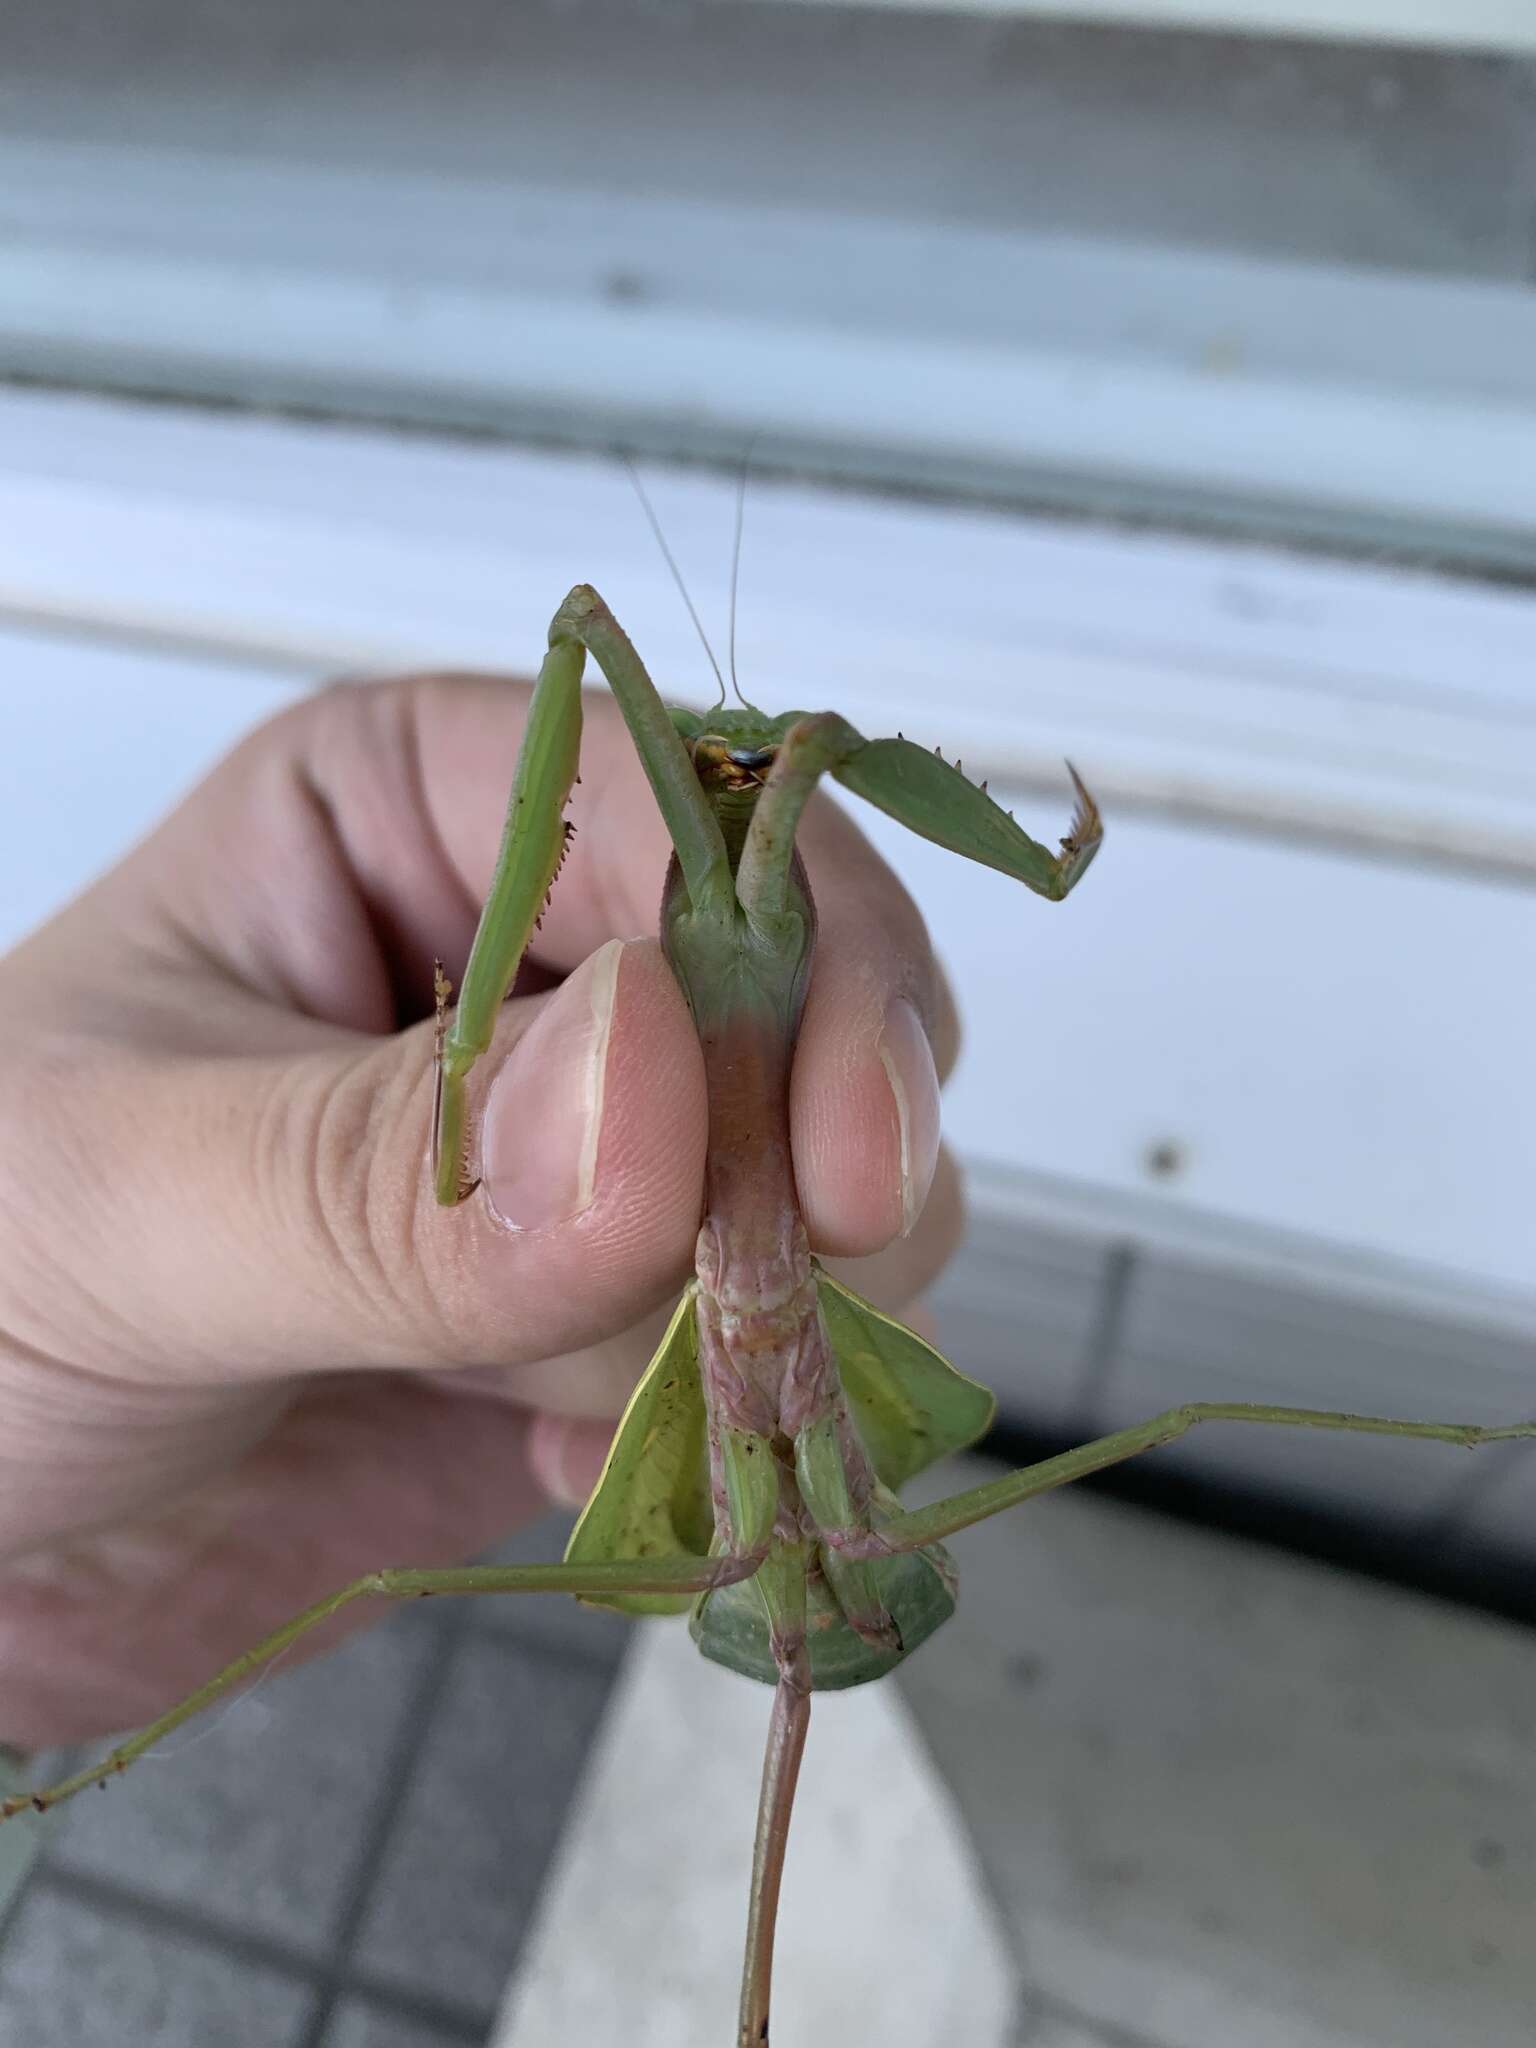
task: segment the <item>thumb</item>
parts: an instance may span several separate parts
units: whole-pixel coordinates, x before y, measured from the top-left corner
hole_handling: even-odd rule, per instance
[[[608,942],[552,992],[507,1003],[492,1047],[470,1075],[470,1129],[482,1128],[482,1189],[453,1211],[435,1205],[426,1164],[434,1086],[430,1023],[382,1040],[328,1031],[321,1046],[285,1055],[165,1057],[124,1074],[118,1058],[87,1075],[72,1100],[91,1131],[91,1202],[71,1209],[61,1249],[72,1278],[95,1298],[116,1354],[106,1369],[143,1381],[202,1386],[359,1367],[520,1363],[578,1349],[636,1320],[684,1275],[698,1223],[706,1126],[703,1065],[685,1003],[654,941]],[[55,1286],[61,1245],[56,1219],[51,1244]]]

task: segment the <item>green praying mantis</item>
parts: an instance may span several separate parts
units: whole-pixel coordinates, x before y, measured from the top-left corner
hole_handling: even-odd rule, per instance
[[[465,1078],[483,1053],[567,848],[565,808],[578,769],[584,664],[593,656],[616,698],[673,843],[661,914],[662,942],[697,1026],[710,1098],[706,1178],[694,1273],[618,1426],[604,1470],[559,1564],[377,1570],[311,1605],[111,1754],[48,1790],[5,1801],[3,1813],[46,1809],[113,1774],[341,1608],[359,1599],[551,1591],[643,1616],[691,1611],[691,1633],[703,1655],[774,1687],[750,1884],[737,2048],[767,2043],[776,1911],[795,1787],[815,1691],[852,1687],[886,1675],[954,1611],[956,1575],[943,1541],[999,1512],[1218,1420],[1425,1438],[1468,1447],[1536,1433],[1536,1421],[1490,1428],[1241,1403],[1191,1403],[911,1512],[900,1507],[898,1489],[935,1461],[974,1442],[990,1425],[994,1399],[918,1336],[834,1279],[812,1256],[798,1200],[789,1136],[788,1084],[815,941],[815,908],[795,839],[805,803],[826,774],[918,834],[1061,902],[1084,876],[1102,841],[1099,810],[1073,769],[1077,809],[1056,853],[1036,842],[958,768],[902,737],[867,740],[836,712],[763,714],[754,708],[668,709],[612,613],[589,585],[577,585],[555,613],[512,784],[503,841],[456,1005],[438,967],[437,1087],[430,1152],[435,1201],[447,1212],[475,1195]]]

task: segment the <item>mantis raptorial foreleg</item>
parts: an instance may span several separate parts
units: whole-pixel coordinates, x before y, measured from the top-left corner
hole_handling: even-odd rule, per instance
[[[1068,834],[1056,855],[1033,840],[955,766],[902,738],[868,741],[836,713],[820,713],[791,724],[779,746],[777,759],[753,814],[737,872],[737,894],[749,917],[772,917],[784,908],[799,818],[821,775],[828,773],[921,836],[1024,882],[1030,889],[1055,901],[1065,897],[1084,873],[1098,847],[1102,830],[1096,804],[1069,766],[1079,803]]]
[[[441,1028],[437,1068],[438,1099],[433,1124],[433,1176],[438,1203],[452,1206],[474,1190],[463,1169],[466,1129],[464,1077],[491,1042],[496,1018],[564,858],[571,829],[562,816],[577,774],[582,722],[581,683],[587,650],[597,658],[620,707],[670,833],[695,914],[729,920],[734,896],[726,846],[677,729],[627,637],[595,590],[578,584],[556,612],[515,769],[502,842],[454,1014]],[[439,1010],[446,1004],[447,984],[438,976]]]
[[[30,1808],[41,1814],[94,1783],[103,1783],[311,1631],[354,1602],[369,1597],[399,1600],[430,1596],[554,1592],[579,1597],[706,1592],[751,1575],[761,1563],[760,1556],[698,1558],[446,1568],[392,1568],[365,1575],[293,1616],[196,1690],[99,1761],[44,1791],[14,1796],[0,1804],[0,1819]]]
[[[1196,1402],[1169,1409],[1145,1422],[1115,1432],[924,1507],[889,1517],[877,1531],[833,1532],[827,1539],[846,1556],[873,1556],[920,1549],[1042,1493],[1073,1482],[1176,1439],[1204,1421],[1231,1421],[1414,1438],[1473,1448],[1497,1441],[1536,1437],[1536,1421],[1497,1426],[1408,1421],[1348,1413],[1246,1403]]]

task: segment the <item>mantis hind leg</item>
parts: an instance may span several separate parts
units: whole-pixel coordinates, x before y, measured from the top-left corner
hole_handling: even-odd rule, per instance
[[[766,1748],[755,1835],[747,1933],[738,2027],[738,2048],[767,2048],[777,1914],[790,1821],[810,1719],[812,1675],[807,1639],[807,1585],[804,1552],[797,1545],[771,1549],[758,1582],[769,1614],[772,1651],[778,1674]]]
[[[584,1596],[624,1593],[703,1592],[752,1574],[760,1558],[686,1558],[593,1563],[384,1570],[367,1574],[293,1616],[138,1733],[113,1749],[106,1757],[45,1790],[10,1797],[0,1804],[0,1821],[28,1809],[42,1814],[81,1790],[115,1776],[171,1732],[222,1697],[302,1637],[360,1598],[399,1600],[437,1595],[460,1595],[549,1591]]]
[[[768,2042],[772,1966],[778,1904],[791,1814],[809,1725],[811,1701],[808,1663],[801,1671],[782,1670],[776,1687],[765,1756],[755,1838],[749,1919],[738,2032],[738,2048],[765,2048]]]
[[[1239,1403],[1197,1402],[1170,1409],[1150,1419],[965,1491],[930,1506],[893,1517],[874,1532],[828,1532],[826,1538],[846,1556],[871,1556],[914,1549],[931,1544],[1030,1498],[1085,1477],[1178,1438],[1205,1421],[1228,1421],[1373,1434],[1436,1441],[1471,1449],[1497,1441],[1536,1437],[1536,1420],[1493,1427],[1435,1422],[1418,1422],[1329,1411]]]

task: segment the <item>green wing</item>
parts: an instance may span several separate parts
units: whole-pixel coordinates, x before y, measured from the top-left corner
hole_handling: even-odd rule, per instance
[[[565,1560],[590,1562],[708,1555],[713,1535],[705,1412],[700,1375],[695,1305],[696,1285],[690,1283],[620,1421],[601,1475],[568,1543]],[[620,1594],[588,1602],[636,1614],[671,1614],[688,1610],[694,1594]]]
[[[821,1312],[858,1433],[881,1481],[895,1491],[933,1462],[974,1442],[990,1426],[996,1403],[991,1391],[960,1373],[920,1337],[842,1285],[817,1263],[816,1272]]]

